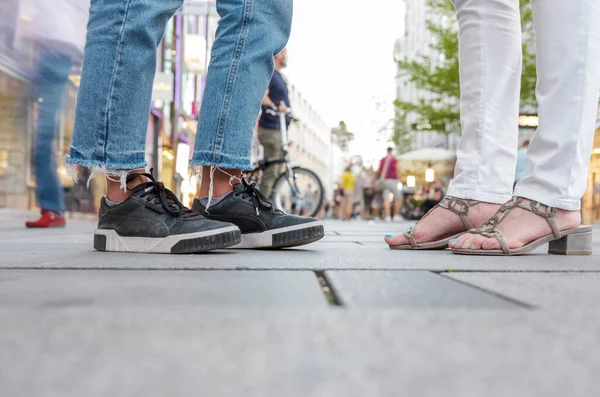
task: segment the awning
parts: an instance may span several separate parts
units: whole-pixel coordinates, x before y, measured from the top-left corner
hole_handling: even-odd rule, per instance
[[[405,153],[396,157],[400,160],[408,160],[428,162],[447,161],[452,161],[456,160],[456,153],[450,150],[438,148],[424,148]]]

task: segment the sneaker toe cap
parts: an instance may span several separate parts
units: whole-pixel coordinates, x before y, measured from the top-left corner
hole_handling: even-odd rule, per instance
[[[273,224],[273,228],[281,228],[298,225],[311,223],[318,222],[318,220],[314,218],[310,217],[297,216],[293,215],[285,215],[287,216],[278,217],[274,220]]]
[[[174,226],[171,230],[171,234],[186,234],[191,233],[204,232],[227,228],[236,227],[234,224],[227,222],[223,222],[206,219],[196,221],[192,222],[182,222]]]

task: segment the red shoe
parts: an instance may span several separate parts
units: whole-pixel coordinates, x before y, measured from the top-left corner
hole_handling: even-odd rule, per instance
[[[26,227],[31,228],[39,228],[60,227],[65,227],[66,223],[65,217],[57,215],[49,211],[45,211],[37,221],[31,222],[26,222]]]

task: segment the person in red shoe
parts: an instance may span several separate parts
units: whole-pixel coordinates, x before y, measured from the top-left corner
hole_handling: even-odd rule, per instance
[[[42,210],[42,214],[40,218],[36,221],[30,221],[26,222],[26,227],[31,228],[43,228],[62,227],[66,227],[66,222],[65,217],[61,214],[56,213],[51,211]]]
[[[56,156],[52,146],[57,133],[57,116],[61,110],[65,89],[69,82],[69,75],[74,65],[82,62],[89,8],[89,1],[71,0],[38,0],[33,11],[33,22],[24,29],[24,34],[35,47],[35,68],[31,80],[35,89],[32,101],[38,103],[38,114],[34,156],[35,164],[36,196],[42,212],[41,218],[34,222],[26,222],[27,227],[43,228],[48,227],[65,227],[64,214],[66,210],[64,192],[56,171]]]

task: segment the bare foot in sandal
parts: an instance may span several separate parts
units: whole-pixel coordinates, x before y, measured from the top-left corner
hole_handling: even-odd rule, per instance
[[[474,200],[465,200],[447,196],[440,205],[431,210],[425,217],[406,233],[402,233],[391,237],[386,236],[385,241],[391,248],[402,249],[439,249],[446,248],[449,239],[472,228],[476,228],[491,217],[499,208],[499,204],[479,202]],[[412,245],[409,236],[413,239]]]
[[[549,208],[540,204],[538,213],[516,206],[510,210],[503,219],[500,213],[491,218],[489,228],[490,233],[494,227],[498,231],[506,243],[508,249],[512,251],[521,248],[538,239],[553,234],[553,230],[544,214],[549,213],[548,217],[552,219],[559,231],[564,231],[578,228],[581,222],[581,211],[569,211]],[[498,251],[503,249],[497,238],[490,237],[477,233],[466,233],[448,244],[452,249],[471,250],[488,250]],[[531,200],[525,199],[518,199],[521,206],[531,207]],[[512,206],[511,202],[507,202],[507,206]]]

